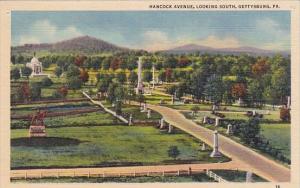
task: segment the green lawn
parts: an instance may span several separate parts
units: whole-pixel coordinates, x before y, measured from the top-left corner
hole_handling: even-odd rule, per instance
[[[90,166],[107,166],[130,165],[153,165],[157,164],[192,163],[202,163],[224,161],[228,161],[228,158],[223,158],[215,159],[209,157],[211,150],[204,151],[200,151],[200,142],[196,139],[184,133],[167,134],[153,127],[125,126],[98,126],[94,127],[75,127],[47,128],[48,138],[42,138],[28,139],[28,129],[15,129],[11,131],[12,146],[11,149],[11,168],[30,167],[67,167]],[[180,152],[179,156],[175,159],[168,156],[168,150],[170,146],[177,146]]]
[[[282,150],[283,154],[290,159],[291,157],[291,128],[290,124],[286,123],[282,123],[278,124],[261,124],[261,134],[269,140],[271,145],[274,147],[279,149]]]

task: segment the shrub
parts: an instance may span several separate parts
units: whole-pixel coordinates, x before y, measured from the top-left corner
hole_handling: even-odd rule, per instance
[[[41,82],[42,86],[47,87],[52,85],[53,83],[51,79],[47,77],[46,77],[44,78],[43,78]]]
[[[290,121],[290,109],[284,107],[280,109],[280,119],[284,121]]]

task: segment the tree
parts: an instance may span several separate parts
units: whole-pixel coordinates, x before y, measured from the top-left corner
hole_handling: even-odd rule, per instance
[[[248,120],[248,121],[241,124],[240,123],[241,129],[240,127],[241,133],[240,131],[242,141],[246,143],[247,144],[256,145],[259,139],[260,129],[259,120],[256,118],[252,118]]]
[[[111,76],[106,74],[107,75],[103,75],[103,77],[99,79],[97,86],[99,92],[106,93],[108,90],[109,85],[112,83],[112,78]]]
[[[80,69],[77,67],[73,65],[70,65],[68,68],[67,73],[66,71],[66,76],[67,78],[74,77],[78,77],[80,74]]]
[[[255,77],[260,77],[265,74],[267,73],[267,72],[270,68],[270,67],[266,59],[260,59],[253,65],[252,66],[252,72]]]
[[[280,119],[283,121],[290,121],[291,118],[290,113],[290,109],[286,108],[287,107],[284,107],[280,108]]]
[[[180,152],[177,146],[170,146],[168,150],[168,156],[174,158],[172,159],[176,160],[180,153]]]
[[[67,79],[67,84],[68,88],[73,90],[75,93],[75,90],[80,89],[82,85],[82,80],[77,77],[71,77]]]
[[[47,87],[52,85],[53,84],[52,80],[48,77],[46,77],[42,79],[41,82],[42,86]]]
[[[137,83],[138,76],[137,73],[136,73],[133,71],[131,71],[128,77],[129,82],[134,85]]]
[[[25,64],[24,60],[24,56],[20,55],[18,55],[16,59],[16,64]]]
[[[54,71],[54,74],[58,77],[60,77],[63,71],[62,72],[62,68],[58,67],[56,67]]]
[[[83,66],[85,61],[87,58],[88,57],[82,56],[78,56],[75,58],[75,62],[74,62],[76,66],[81,67]]]
[[[18,68],[13,68],[12,70],[11,68],[10,75],[10,76],[12,80],[16,80],[20,78],[20,72]]]
[[[59,92],[63,99],[65,99],[66,95],[67,97],[68,92],[68,88],[65,86],[61,86],[63,87],[58,88],[58,92]]]
[[[224,91],[223,83],[222,78],[221,76],[218,76],[214,74],[208,78],[206,83],[204,87],[205,92],[205,96],[211,101],[215,103],[217,103],[221,102],[223,97]]]
[[[201,109],[197,106],[192,106],[191,109],[193,113],[194,114],[195,114]]]
[[[140,104],[141,107],[141,102],[142,104],[145,100],[145,99],[144,95],[140,94],[136,95],[136,99]]]
[[[246,85],[243,83],[236,83],[235,85],[234,83],[231,89],[232,96],[234,96],[236,98],[244,98],[242,97],[246,96],[247,92]]]
[[[107,70],[110,68],[110,58],[106,57],[106,59],[105,57],[102,63],[102,69]]]
[[[119,67],[121,63],[121,62],[120,58],[113,58],[111,62],[110,67],[112,70],[117,70]]]
[[[41,98],[41,87],[40,83],[36,82],[34,82],[30,84],[30,96],[32,100],[36,100]]]
[[[143,78],[144,81],[149,82],[152,80],[152,73],[149,71],[144,71]]]
[[[171,82],[172,80],[172,71],[173,73],[172,69],[168,68],[165,70],[165,77],[167,82]]]
[[[125,72],[119,72],[121,73],[117,73],[116,77],[118,81],[118,82],[122,84],[126,82],[126,76]]]
[[[23,76],[27,77],[27,79],[28,79],[32,72],[32,69],[28,67],[24,66],[26,67],[22,67],[21,70]]]
[[[16,56],[15,55],[11,55],[11,62],[12,64],[16,64]]]
[[[86,83],[89,79],[89,75],[87,71],[83,69],[82,70],[81,68],[79,77],[83,83]]]

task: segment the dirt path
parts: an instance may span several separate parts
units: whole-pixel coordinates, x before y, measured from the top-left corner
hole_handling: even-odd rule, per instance
[[[110,177],[127,176],[150,175],[177,174],[175,175],[182,174],[187,174],[190,168],[192,173],[195,172],[202,172],[207,169],[211,170],[218,169],[245,170],[246,168],[237,163],[233,161],[223,163],[217,163],[195,164],[187,164],[169,165],[147,166],[118,167],[81,168],[57,169],[37,169],[15,170],[11,170],[11,178],[15,179],[18,178],[30,178],[53,177],[88,176]]]

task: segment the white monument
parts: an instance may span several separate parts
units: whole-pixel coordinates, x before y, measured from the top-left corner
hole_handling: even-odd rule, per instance
[[[218,131],[215,131],[214,134],[214,139],[213,137],[214,141],[213,146],[213,150],[211,154],[210,153],[210,157],[220,157],[223,155],[219,152],[218,147],[219,147],[218,140]]]
[[[203,124],[206,124],[207,122],[207,118],[209,117],[205,116],[203,118]]]
[[[143,94],[144,92],[144,90],[142,78],[142,57],[139,57],[138,64],[138,82],[136,90],[136,94]]]
[[[160,129],[163,129],[164,127],[164,121],[163,117],[160,121]]]
[[[32,69],[32,72],[30,76],[32,77],[39,76],[48,76],[47,74],[43,74],[43,69],[42,62],[39,61],[37,57],[35,57],[35,52],[34,55],[30,62],[26,63],[26,67],[28,67]]]
[[[151,110],[149,108],[147,112],[147,117],[148,119],[151,118]]]
[[[215,126],[219,126],[220,124],[220,119],[221,118],[217,117],[215,119]]]
[[[229,135],[233,134],[232,125],[230,124],[227,125],[227,129],[226,133]]]
[[[206,144],[203,142],[202,146],[201,151],[205,151],[206,149]]]
[[[132,125],[132,117],[133,119],[132,114],[130,114],[129,121],[128,122],[129,126]]]
[[[152,89],[155,89],[155,68],[153,64],[152,69]]]
[[[252,172],[248,171],[247,170],[246,177],[246,182],[250,182],[248,183],[253,182],[252,176]]]
[[[169,123],[168,129],[168,133],[172,133],[173,129],[173,126],[170,124]]]

